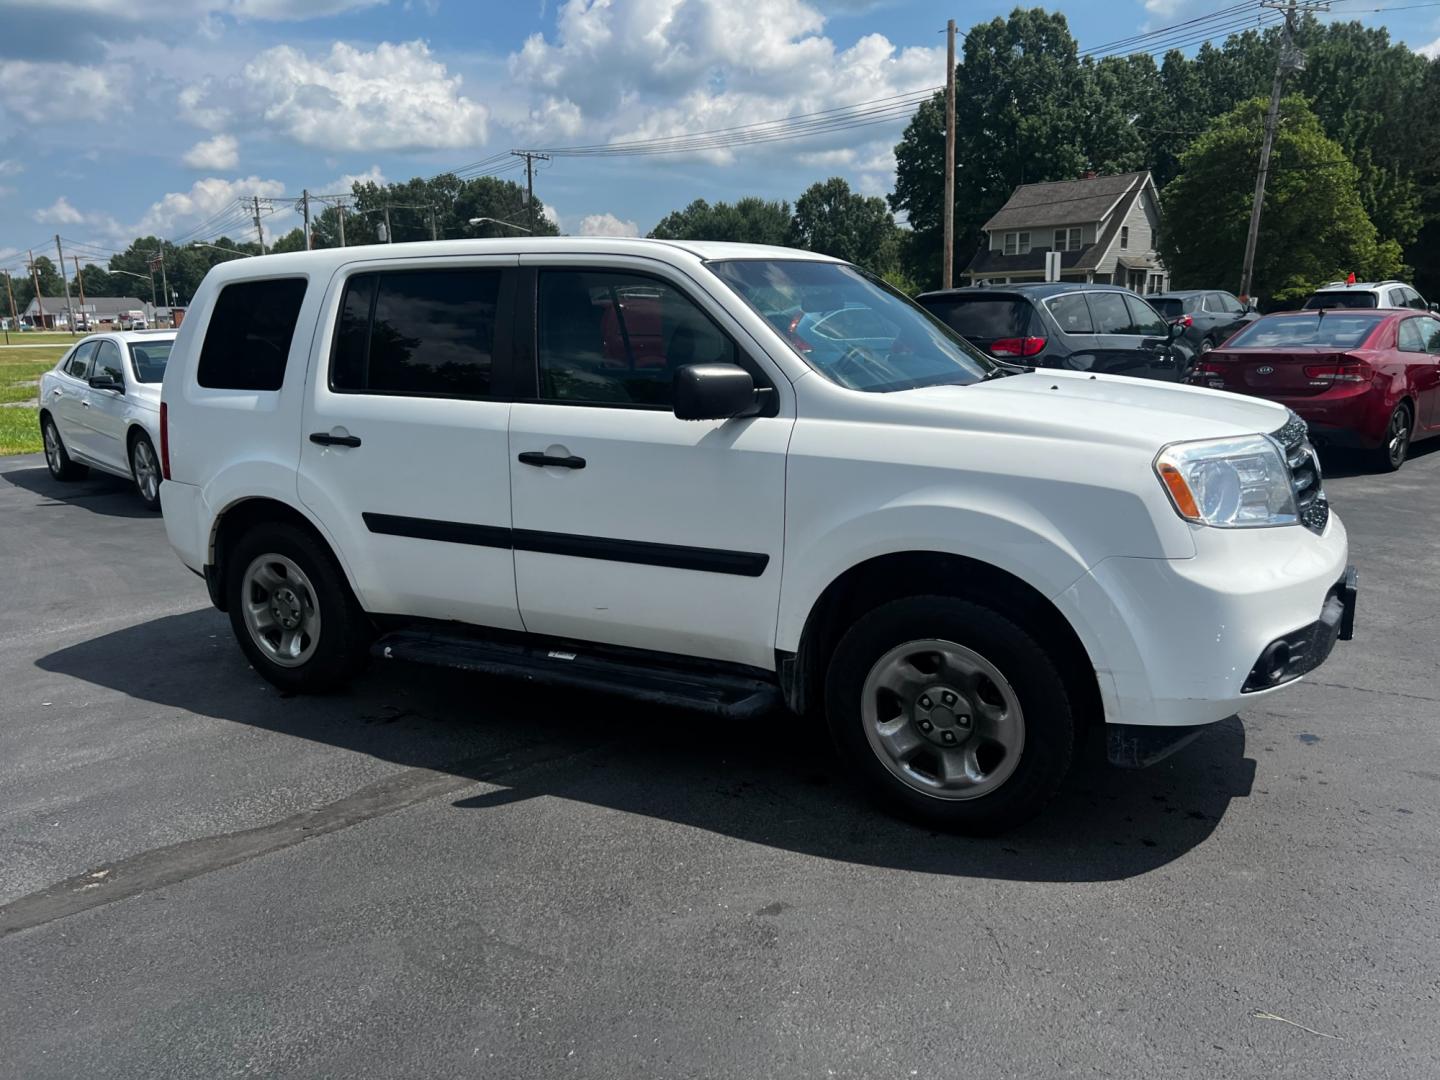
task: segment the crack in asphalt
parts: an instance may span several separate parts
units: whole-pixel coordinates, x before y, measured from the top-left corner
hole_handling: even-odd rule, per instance
[[[339,800],[257,827],[183,841],[130,856],[115,863],[94,868],[0,906],[0,938],[232,866],[482,783],[500,783],[538,765],[551,765],[589,753],[595,746],[557,751],[553,745],[537,744],[517,750],[467,759],[437,768],[412,768],[374,782]]]
[[[1440,703],[1440,697],[1415,694],[1391,690],[1385,690],[1353,685],[1306,679],[1303,685],[1347,690],[1435,703]]]

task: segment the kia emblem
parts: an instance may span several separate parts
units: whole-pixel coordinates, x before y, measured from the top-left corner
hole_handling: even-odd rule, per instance
[[[1267,365],[1262,365],[1256,369],[1257,374],[1262,375],[1268,375],[1274,372],[1273,366]]]

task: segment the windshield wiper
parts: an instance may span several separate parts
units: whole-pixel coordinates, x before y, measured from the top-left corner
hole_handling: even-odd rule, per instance
[[[982,382],[1024,373],[1033,373],[1036,369],[1032,366],[998,364],[980,378]]]

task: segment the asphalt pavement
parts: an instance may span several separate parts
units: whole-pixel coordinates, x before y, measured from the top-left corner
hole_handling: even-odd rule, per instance
[[[985,841],[936,834],[881,816],[843,782],[821,731],[783,716],[741,725],[436,670],[374,666],[349,694],[286,698],[250,672],[224,618],[167,547],[163,527],[119,480],[53,483],[38,456],[0,459],[0,1075],[8,1077],[973,1077],[1435,1077],[1440,1067],[1440,445],[1389,477],[1329,461],[1328,493],[1348,526],[1361,584],[1357,637],[1304,683],[1214,727],[1180,754],[1142,773],[1111,770],[1093,744],[1051,810],[1023,830]]]

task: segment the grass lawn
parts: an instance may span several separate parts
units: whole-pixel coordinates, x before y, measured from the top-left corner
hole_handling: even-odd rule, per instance
[[[69,334],[36,333],[12,334],[11,340],[23,339],[26,344],[38,344],[44,341],[54,341],[51,348],[6,348],[0,343],[0,454],[39,452],[42,448],[38,425],[38,380],[43,372],[49,369],[74,340]],[[8,403],[29,402],[28,407]]]

